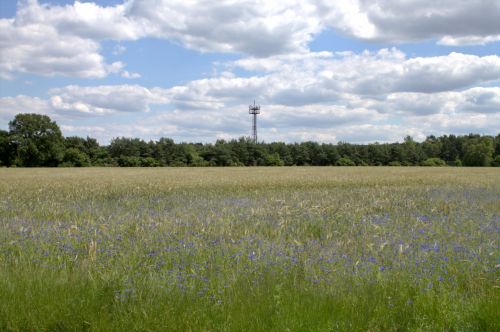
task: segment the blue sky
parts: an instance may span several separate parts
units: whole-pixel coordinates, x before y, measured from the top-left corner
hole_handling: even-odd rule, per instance
[[[358,0],[346,1],[307,0],[271,1],[239,1],[117,0],[99,1],[14,0],[0,2],[0,128],[7,129],[9,121],[20,111],[47,114],[61,126],[64,135],[92,136],[105,145],[114,137],[140,137],[147,140],[170,137],[177,141],[204,142],[248,136],[252,126],[247,106],[255,99],[262,107],[259,123],[259,138],[268,141],[375,142],[400,141],[408,134],[421,141],[428,135],[479,133],[497,135],[500,125],[500,3],[494,0],[462,1],[452,0],[434,1]]]

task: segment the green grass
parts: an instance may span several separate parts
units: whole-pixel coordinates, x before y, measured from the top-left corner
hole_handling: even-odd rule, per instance
[[[0,169],[0,331],[15,331],[499,331],[499,291],[500,173],[499,169],[435,168],[304,168],[27,169]]]

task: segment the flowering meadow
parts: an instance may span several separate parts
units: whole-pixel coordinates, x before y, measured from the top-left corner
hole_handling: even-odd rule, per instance
[[[500,257],[499,244],[500,222],[500,170],[491,168],[319,167],[257,168],[174,168],[0,169],[0,331],[500,331]]]

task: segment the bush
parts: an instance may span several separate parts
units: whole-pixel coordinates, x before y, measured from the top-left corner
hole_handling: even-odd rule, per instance
[[[496,155],[491,165],[495,167],[500,167],[500,155]]]
[[[157,167],[161,166],[159,161],[151,157],[147,157],[145,158],[141,158],[141,167]]]
[[[421,163],[421,166],[428,166],[435,167],[446,166],[446,162],[443,160],[439,158],[429,158],[427,159]]]
[[[388,163],[388,166],[401,166],[401,163],[398,161],[392,161]]]
[[[118,160],[118,165],[122,167],[140,167],[141,165],[141,159],[140,157],[130,156],[123,156],[122,154]]]
[[[268,166],[283,166],[284,164],[284,163],[280,158],[279,154],[278,153],[274,153],[265,156],[265,165]]]
[[[347,157],[343,157],[336,161],[336,166],[356,166],[354,162],[350,159]]]
[[[64,154],[63,161],[63,163],[59,166],[66,167],[70,167],[74,166],[79,167],[89,166],[91,164],[87,155],[81,151],[75,148],[67,148]]]
[[[107,158],[99,158],[92,162],[92,166],[103,167],[115,167],[119,166],[119,165],[116,160],[110,157],[105,157]]]
[[[464,149],[463,164],[466,166],[490,166],[493,160],[494,146],[494,140],[490,137],[476,137],[478,138],[471,139],[465,142],[463,149]]]

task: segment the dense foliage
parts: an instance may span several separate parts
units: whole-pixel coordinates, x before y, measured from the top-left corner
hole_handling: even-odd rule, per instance
[[[175,166],[302,166],[306,165],[317,166],[364,166],[368,165],[379,166],[385,165],[394,166],[500,166],[500,133],[496,137],[471,134],[465,136],[445,135],[440,137],[430,136],[422,143],[416,142],[408,135],[402,143],[367,144],[363,145],[341,142],[335,145],[314,142],[292,143],[288,144],[280,142],[254,144],[250,138],[243,137],[229,141],[219,140],[214,144],[190,143],[177,143],[168,138],[147,142],[138,138],[114,138],[108,146],[101,146],[94,138],[63,137],[59,128],[48,116],[33,114],[18,114],[9,125],[9,132],[0,130],[0,166],[19,166],[23,167],[44,166],[113,166],[136,167]]]

